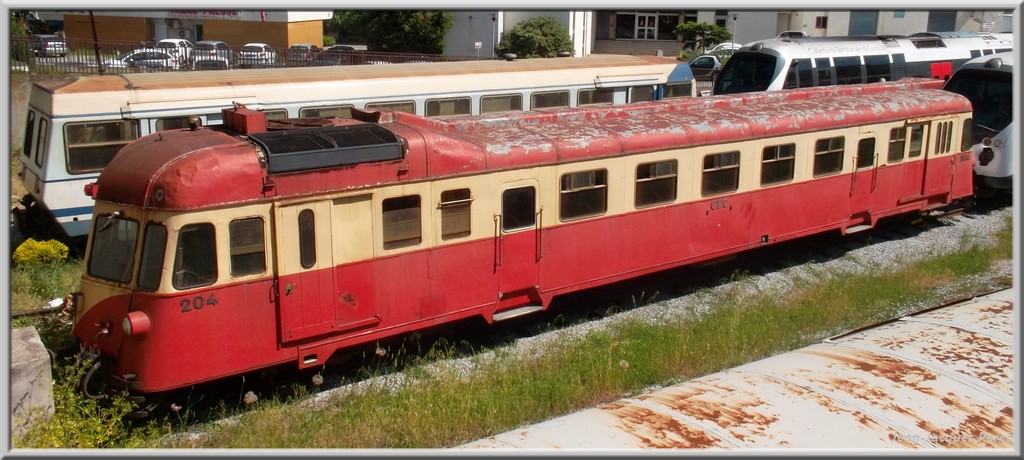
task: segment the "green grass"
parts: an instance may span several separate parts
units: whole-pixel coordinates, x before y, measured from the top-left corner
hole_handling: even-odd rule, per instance
[[[10,307],[12,313],[21,313],[37,311],[50,300],[58,298],[63,299],[66,294],[77,291],[82,273],[83,263],[79,258],[73,260],[48,263],[19,265],[11,267],[10,277],[11,299]]]
[[[862,275],[810,276],[798,279],[787,292],[757,292],[745,286],[747,276],[732,276],[737,281],[700,292],[712,301],[704,315],[682,315],[671,323],[654,326],[638,321],[623,321],[573,340],[566,339],[533,356],[514,355],[502,349],[473,355],[474,372],[436,371],[426,365],[457,354],[455,344],[443,344],[418,358],[404,371],[407,381],[386,385],[387,379],[367,380],[347,391],[336,393],[315,408],[302,404],[308,394],[303,388],[293,389],[294,397],[270,396],[245,409],[222,409],[224,416],[235,416],[235,423],[206,425],[200,437],[164,436],[168,433],[184,431],[191,421],[188,413],[134,427],[113,424],[108,414],[96,417],[96,410],[82,403],[65,403],[62,407],[85,408],[55,415],[56,422],[43,426],[27,440],[15,440],[15,446],[47,446],[64,441],[63,447],[257,448],[447,448],[644,391],[652,386],[673,384],[814,343],[832,335],[906,314],[917,306],[941,303],[959,297],[980,294],[992,288],[987,281],[971,282],[971,275],[988,272],[995,262],[1012,259],[1012,223],[1010,217],[993,245],[983,246],[966,237],[961,251],[927,258],[899,270]],[[66,429],[78,422],[90,428],[86,437],[71,436]],[[385,375],[395,367],[383,362],[379,368],[363,369],[363,375]],[[60,433],[47,432],[48,426],[63,427]],[[1009,276],[1001,282],[1006,288],[1013,283]],[[633,302],[648,303],[643,294]]]

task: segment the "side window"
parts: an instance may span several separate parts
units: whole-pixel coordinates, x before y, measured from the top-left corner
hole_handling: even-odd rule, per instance
[[[856,166],[857,169],[869,168],[873,166],[874,163],[875,147],[876,142],[874,137],[862,138],[858,143],[857,159]]]
[[[507,232],[519,229],[529,228],[534,226],[536,222],[536,192],[534,187],[530,186],[505,190],[502,195],[502,212],[501,216],[502,230]]]
[[[157,119],[155,125],[155,130],[160,131],[174,129],[189,128],[189,116],[183,117],[170,117]]]
[[[739,181],[739,162],[740,152],[734,151],[725,153],[706,155],[703,160],[701,192],[703,196],[711,196],[731,192],[738,189]]]
[[[120,283],[130,282],[132,269],[134,264],[134,253],[136,246],[138,227],[138,223],[133,220],[116,217],[112,215],[96,216],[92,233],[92,240],[89,260],[88,273],[96,277]]]
[[[511,111],[521,111],[523,107],[521,94],[509,94],[507,95],[500,95],[482,96],[480,100],[481,107],[479,112],[484,113]]]
[[[175,289],[182,290],[213,284],[217,278],[217,258],[214,227],[211,223],[188,224],[179,231],[173,270],[172,284]]]
[[[906,142],[906,129],[902,127],[891,129],[890,134],[889,145],[887,159],[888,164],[902,161],[904,158]]]
[[[668,160],[659,162],[640,164],[637,168],[636,173],[635,196],[635,207],[640,208],[675,201],[677,194],[677,160]]]
[[[421,232],[420,195],[410,195],[406,196],[386,199],[382,203],[383,233],[383,248],[392,249],[416,245],[422,241]]]
[[[829,86],[835,84],[834,77],[834,70],[829,58],[815,58],[814,63],[815,63],[818,86]]]
[[[261,111],[264,113],[267,120],[280,120],[284,119],[289,118],[288,113],[286,109],[265,109]]]
[[[34,150],[34,160],[37,166],[43,167],[43,165],[45,150],[47,146],[47,139],[46,137],[49,130],[49,121],[45,118],[40,118],[39,125],[36,135]]]
[[[327,117],[352,118],[351,113],[352,105],[342,105],[338,106],[308,107],[300,109],[299,114],[300,118],[314,118]],[[269,113],[267,119],[271,119]]]
[[[838,84],[848,84],[863,83],[861,64],[858,56],[840,57],[834,58],[836,82]]]
[[[166,229],[163,225],[155,223],[149,223],[146,227],[141,255],[139,272],[137,282],[137,288],[148,291],[155,291],[159,286],[160,278],[162,271],[167,238],[167,233]]]
[[[840,136],[831,138],[817,140],[815,144],[815,148],[813,170],[813,176],[816,177],[839,173],[842,169],[844,152],[844,137]]]
[[[264,237],[264,220],[259,217],[232,220],[229,224],[230,264],[230,272],[233,277],[239,277],[249,275],[264,273],[266,269],[265,244]]]
[[[128,120],[118,120],[105,122],[71,123],[67,124],[64,129],[67,148],[67,168],[69,173],[78,174],[99,171],[108,164],[118,151],[127,144],[139,137],[139,130],[137,122]]]
[[[310,209],[305,209],[299,212],[298,218],[299,252],[301,266],[306,269],[313,267],[316,262],[316,246],[315,223],[315,217],[314,212]]]
[[[600,88],[598,89],[592,89],[580,90],[578,93],[578,106],[602,104],[610,104],[614,102],[614,88]]]
[[[472,200],[469,189],[457,189],[442,192],[439,206],[441,211],[441,227],[442,239],[448,239],[462,237],[470,235],[471,231],[471,219],[470,208]]]
[[[24,135],[22,153],[25,158],[30,158],[33,151],[33,145],[35,125],[36,112],[29,109],[25,126],[25,131]]]
[[[884,79],[888,81],[893,79],[888,55],[872,55],[864,57],[865,64],[866,78],[868,83],[878,82]]]
[[[795,151],[795,144],[786,144],[782,145],[765,147],[762,154],[761,177],[761,186],[788,182],[794,178]]]
[[[531,108],[568,107],[569,105],[569,91],[557,91],[555,92],[542,92],[531,94]]]
[[[366,104],[365,108],[383,108],[406,113],[415,114],[416,110],[415,101],[402,101],[400,102],[384,102],[370,103]]]
[[[921,124],[909,126],[910,135],[909,150],[909,157],[912,158],[920,156],[924,149],[924,140],[925,126]]]
[[[437,116],[464,115],[469,115],[471,112],[471,99],[467,97],[461,97],[463,98],[435,99],[426,101],[426,116],[430,117]]]
[[[684,83],[666,84],[664,88],[663,98],[668,99],[673,98],[690,97],[694,97],[692,81]],[[647,88],[646,99],[641,97],[638,95],[634,98],[635,91],[637,87],[631,88],[630,102],[645,101],[653,100],[653,87],[639,87],[642,88]]]
[[[563,221],[604,214],[607,208],[607,170],[595,170],[566,174],[561,177],[560,200],[560,217]]]
[[[629,102],[633,102],[650,101],[654,100],[654,86],[646,85],[642,86],[634,86],[629,88]],[[668,98],[670,93],[675,94],[682,91],[678,88],[684,85],[682,84],[675,84],[671,85],[665,85],[665,97]],[[690,95],[689,90],[687,90],[685,97]],[[682,97],[682,95],[670,96],[673,97]]]

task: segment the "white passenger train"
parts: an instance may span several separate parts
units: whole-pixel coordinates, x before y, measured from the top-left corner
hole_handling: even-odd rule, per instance
[[[975,157],[975,186],[979,195],[989,194],[1000,191],[1011,191],[1014,164],[1013,113],[1014,87],[1013,83],[1014,53],[1008,52],[973,59],[959,68],[943,88],[962,95],[971,101],[973,108],[973,153]]]
[[[747,44],[735,52],[723,67],[713,86],[712,94],[727,94],[806,87],[875,82],[883,80],[896,80],[908,76],[927,77],[948,80],[957,68],[972,58],[1013,50],[1013,39],[1010,33],[930,32],[903,36],[863,36],[827,37],[775,38]]]
[[[27,211],[16,214],[21,232],[30,234],[39,233],[59,222],[58,236],[84,236],[89,230],[93,201],[82,192],[123,146],[140,137],[158,131],[189,126],[192,115],[205,125],[221,124],[221,109],[238,104],[264,111],[269,119],[336,116],[348,116],[352,109],[385,108],[427,116],[473,115],[492,112],[624,103],[696,95],[690,67],[673,58],[649,56],[595,55],[588,57],[353,66],[159,73],[54,78],[36,82],[30,92],[19,176],[29,193],[22,201]]]

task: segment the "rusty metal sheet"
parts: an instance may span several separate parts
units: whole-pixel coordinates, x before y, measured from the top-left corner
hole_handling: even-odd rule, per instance
[[[871,328],[827,339],[823,342],[652,392],[607,404],[466,444],[459,449],[627,449],[650,448],[703,449],[765,449],[788,448],[813,449],[995,449],[1011,452],[1014,447],[1014,324],[1012,291],[1004,291],[909,316]]]

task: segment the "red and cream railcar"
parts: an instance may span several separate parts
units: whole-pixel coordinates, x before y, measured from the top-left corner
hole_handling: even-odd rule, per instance
[[[832,229],[847,232],[872,227],[882,217],[940,207],[971,195],[970,104],[964,97],[937,89],[942,83],[912,79],[895,82],[587,108],[428,119],[395,111],[367,112],[356,119],[297,120],[298,124],[265,121],[260,113],[242,108],[225,110],[225,127],[172,130],[149,135],[125,147],[86,191],[97,200],[84,275],[76,302],[75,335],[85,348],[99,354],[101,369],[136,393],[159,392],[293,361],[301,368],[322,365],[335,350],[478,314],[491,322],[546,308],[557,295]]]

